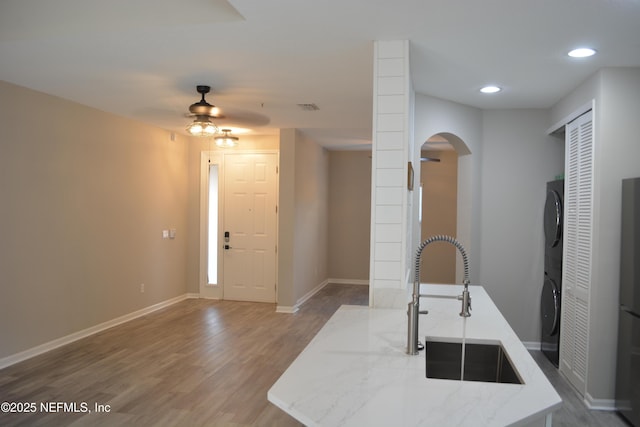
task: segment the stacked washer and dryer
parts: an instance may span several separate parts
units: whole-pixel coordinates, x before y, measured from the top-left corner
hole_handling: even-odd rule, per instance
[[[559,366],[561,303],[562,268],[563,246],[563,212],[564,180],[556,180],[547,183],[547,192],[544,211],[545,254],[544,261],[544,280],[541,297],[541,350],[555,366]]]

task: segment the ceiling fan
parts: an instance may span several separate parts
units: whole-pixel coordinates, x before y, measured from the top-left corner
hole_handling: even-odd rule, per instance
[[[219,127],[210,120],[214,119],[224,122],[224,126],[235,125],[263,126],[269,123],[269,118],[261,114],[251,112],[244,110],[231,111],[229,115],[223,113],[220,108],[206,101],[205,95],[211,92],[210,86],[206,85],[197,85],[196,90],[201,96],[200,101],[194,103],[189,106],[189,112],[186,116],[195,118],[193,122],[186,128],[189,133],[195,136],[210,136],[220,133]]]
[[[218,128],[211,120],[211,118],[223,118],[223,117],[219,109],[205,100],[205,95],[210,92],[210,86],[203,85],[198,85],[196,89],[199,94],[201,94],[201,100],[189,106],[189,117],[195,116],[195,120],[190,124],[186,128],[189,133],[195,136],[211,136],[218,132]]]

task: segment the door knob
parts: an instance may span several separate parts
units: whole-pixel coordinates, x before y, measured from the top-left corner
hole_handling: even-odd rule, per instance
[[[227,250],[231,249],[230,245],[225,244],[224,247],[225,250]]]

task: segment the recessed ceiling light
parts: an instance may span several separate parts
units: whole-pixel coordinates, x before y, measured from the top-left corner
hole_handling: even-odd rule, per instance
[[[490,85],[490,86],[481,87],[480,92],[487,94],[490,94],[500,92],[502,89],[500,87]]]
[[[575,58],[583,58],[593,56],[596,52],[594,49],[590,48],[579,48],[569,51],[568,56]]]

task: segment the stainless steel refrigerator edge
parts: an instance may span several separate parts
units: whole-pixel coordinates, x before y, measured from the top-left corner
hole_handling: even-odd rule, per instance
[[[619,412],[630,422],[635,426],[640,426],[640,178],[622,180],[621,254],[620,289],[620,298],[616,390],[616,406]]]

